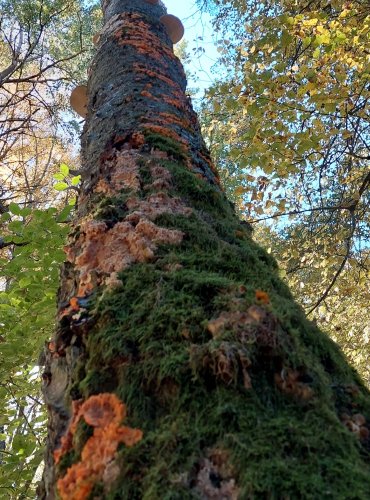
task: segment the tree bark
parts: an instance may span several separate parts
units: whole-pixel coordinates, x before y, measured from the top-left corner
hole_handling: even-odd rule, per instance
[[[140,0],[106,0],[103,5],[104,25],[88,81],[88,113],[82,139],[83,177],[77,216],[68,243],[58,299],[58,328],[46,351],[44,391],[49,413],[48,439],[43,480],[38,498],[181,499],[227,499],[366,498],[370,490],[369,459],[369,395],[334,343],[306,319],[279,277],[275,261],[252,240],[249,227],[238,219],[222,191],[217,174],[201,136],[196,115],[185,93],[186,79],[160,18],[165,12],[164,6]]]

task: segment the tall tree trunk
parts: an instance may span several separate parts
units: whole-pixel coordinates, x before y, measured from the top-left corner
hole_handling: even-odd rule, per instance
[[[105,23],[90,73],[88,114],[82,139],[83,181],[76,221],[66,249],[67,261],[62,272],[57,333],[48,348],[43,390],[49,407],[49,429],[44,478],[39,493],[40,498],[82,499],[87,498],[131,499],[298,499],[366,499],[370,493],[369,456],[369,395],[336,346],[306,318],[279,277],[275,260],[253,242],[248,226],[238,220],[220,187],[218,177],[201,136],[197,119],[185,92],[185,76],[160,17],[165,13],[163,6],[142,0],[106,0],[103,6]]]

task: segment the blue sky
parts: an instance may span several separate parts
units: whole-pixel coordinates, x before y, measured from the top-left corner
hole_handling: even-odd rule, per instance
[[[180,18],[184,25],[185,29],[185,33],[184,37],[188,43],[188,51],[191,55],[191,63],[189,68],[191,72],[196,74],[197,78],[196,82],[189,81],[189,87],[197,86],[201,91],[210,86],[214,79],[212,72],[212,67],[215,63],[219,54],[215,46],[214,35],[210,20],[210,16],[200,12],[200,10],[195,1],[189,0],[162,0],[167,8],[169,14],[172,14]]]

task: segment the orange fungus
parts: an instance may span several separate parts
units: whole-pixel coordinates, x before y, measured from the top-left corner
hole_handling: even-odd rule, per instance
[[[142,430],[134,429],[120,425],[126,414],[126,408],[116,395],[109,393],[104,393],[92,396],[84,402],[74,404],[74,412],[71,423],[66,435],[62,439],[60,448],[53,453],[57,464],[61,457],[73,447],[73,438],[79,421],[82,417],[88,425],[94,427],[93,435],[87,440],[81,454],[81,461],[69,467],[64,477],[57,481],[58,492],[62,500],[82,500],[88,497],[97,481],[103,480],[104,473],[115,457],[118,446],[121,442],[127,446],[132,446],[142,439]]]

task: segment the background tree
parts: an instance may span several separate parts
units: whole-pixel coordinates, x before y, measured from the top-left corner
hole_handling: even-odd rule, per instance
[[[234,498],[270,497],[283,498],[365,498],[370,486],[368,461],[370,397],[335,345],[312,322],[308,322],[279,278],[275,260],[252,240],[248,226],[237,218],[219,185],[219,180],[200,135],[197,119],[185,94],[186,81],[180,63],[173,54],[171,39],[160,17],[165,13],[163,5],[141,0],[109,0],[103,3],[104,23],[88,84],[88,113],[82,140],[82,182],[77,215],[66,249],[67,261],[63,268],[58,307],[58,328],[48,347],[44,386],[49,412],[48,446],[43,486],[38,495],[43,498],[53,496],[56,487],[61,498]],[[125,416],[130,428],[121,424]]]
[[[67,124],[66,110],[68,90],[72,82],[86,78],[85,64],[91,50],[91,34],[99,16],[95,6],[87,8],[77,1],[38,2],[21,0],[17,2],[0,1],[0,40],[0,207],[1,217],[0,262],[1,276],[0,307],[1,313],[0,336],[0,390],[3,407],[0,423],[4,445],[1,452],[0,493],[1,498],[34,498],[35,492],[34,474],[42,458],[41,448],[44,437],[42,402],[36,366],[43,342],[50,336],[53,329],[55,296],[58,280],[58,267],[63,258],[62,246],[67,230],[65,222],[71,207],[62,210],[66,202],[72,201],[70,193],[59,195],[53,188],[54,181],[52,174],[65,177],[66,164],[60,172],[60,163],[79,164],[70,137],[78,128],[78,122]],[[61,126],[61,116],[66,124]]]
[[[205,130],[216,160],[224,172],[222,176],[228,191],[237,204],[241,214],[254,224],[265,221],[285,239],[290,234],[284,257],[272,243],[272,252],[288,266],[287,280],[304,308],[324,327],[329,327],[324,318],[342,319],[345,309],[348,331],[331,330],[335,339],[347,350],[352,360],[357,359],[358,347],[361,343],[364,355],[369,357],[368,321],[364,333],[362,317],[357,311],[369,307],[369,185],[369,67],[367,45],[369,30],[369,16],[365,2],[297,2],[285,1],[263,2],[242,1],[206,2],[215,16],[215,27],[222,35],[219,49],[229,76],[208,91],[212,102],[204,111]],[[357,365],[365,379],[369,380],[369,364],[363,361]],[[355,332],[352,352],[347,338]],[[348,294],[352,294],[353,307],[348,307]],[[348,287],[348,274],[355,280]]]

